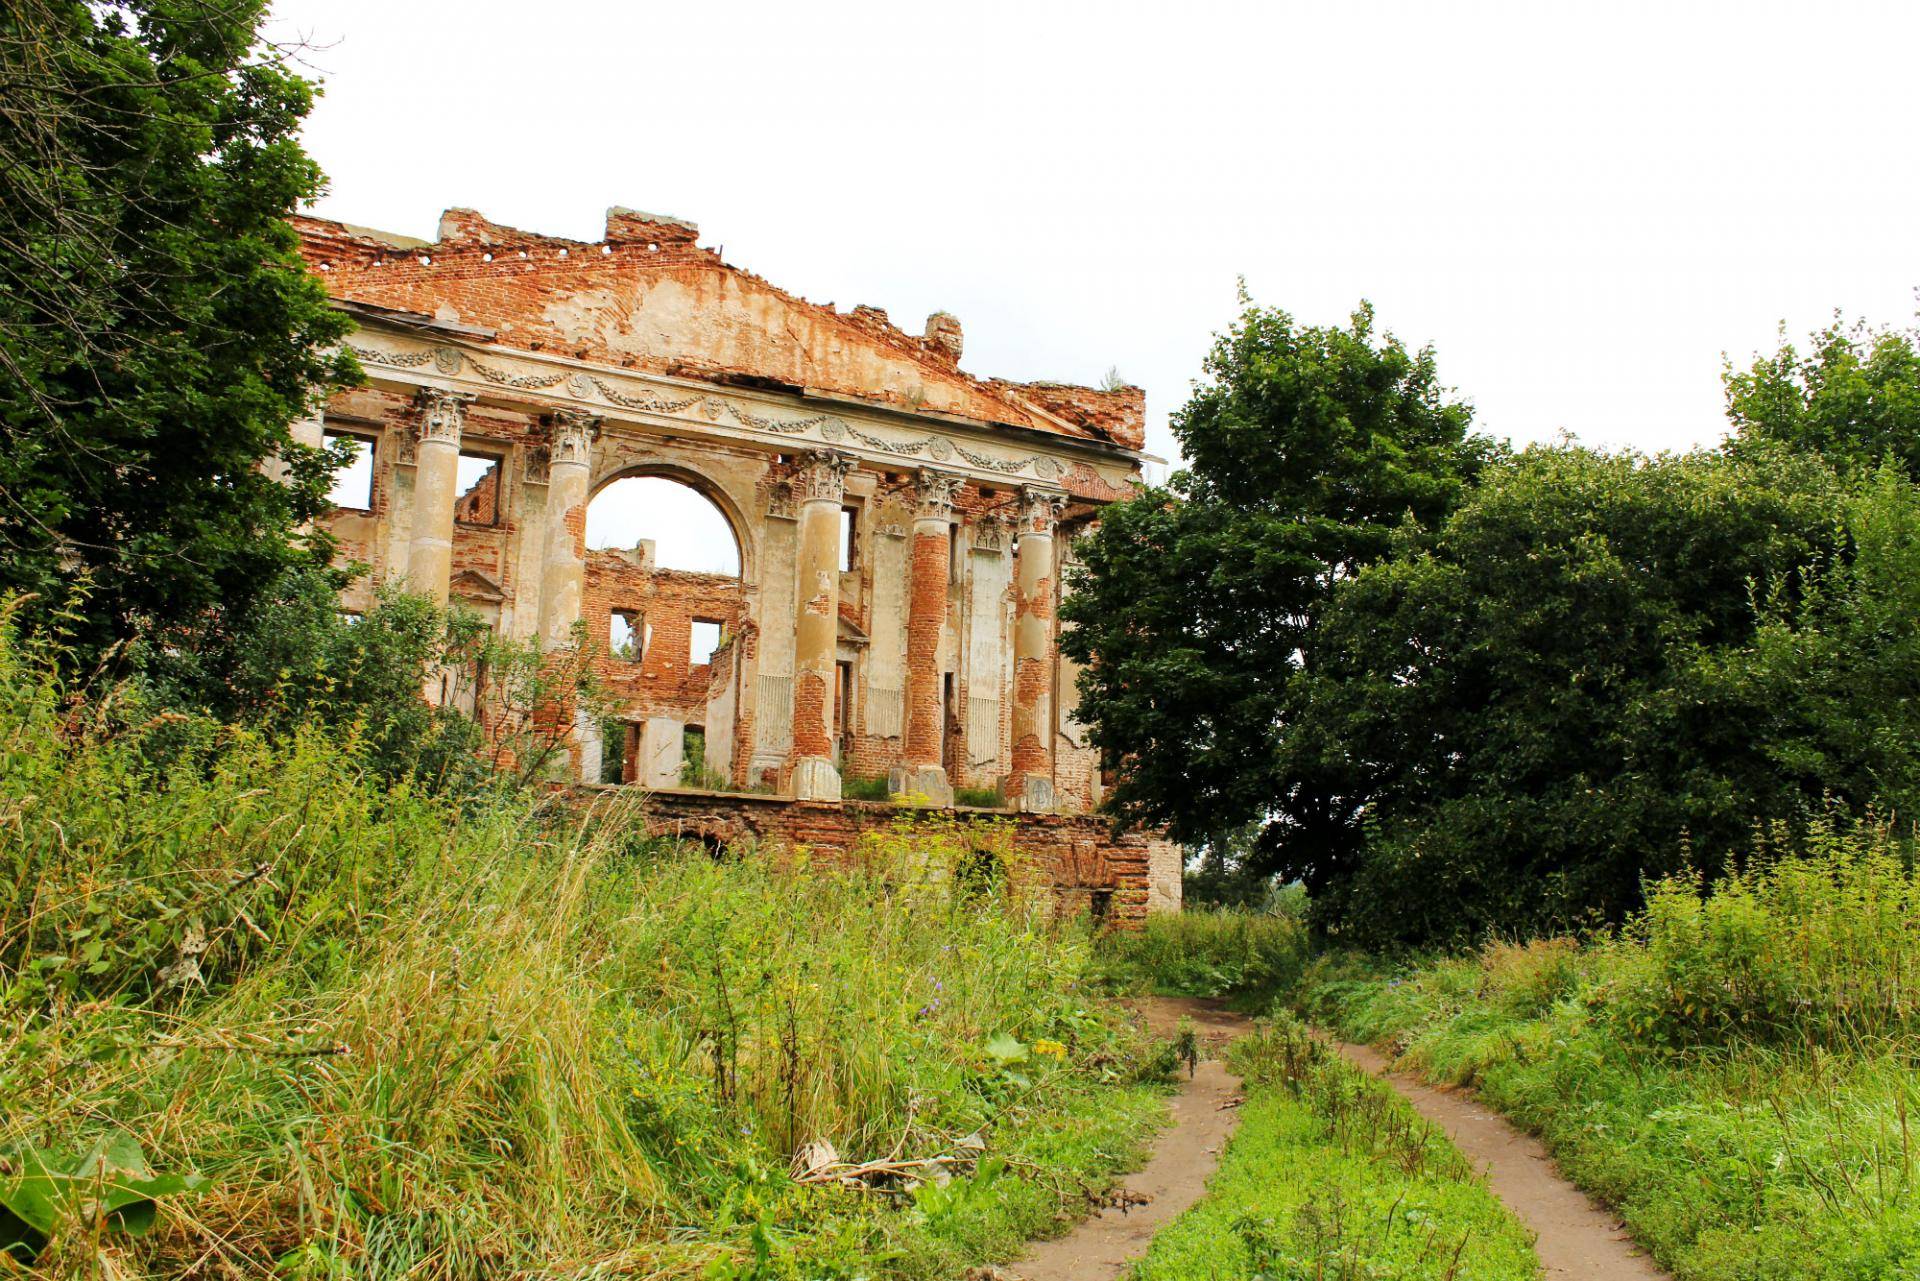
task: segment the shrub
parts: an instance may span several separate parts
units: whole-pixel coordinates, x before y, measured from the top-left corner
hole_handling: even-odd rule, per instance
[[[890,799],[888,780],[885,776],[867,777],[848,775],[842,779],[842,795],[844,799],[875,801],[885,801]]]
[[[1638,1037],[1670,1045],[1714,1044],[1737,1040],[1794,1041],[1838,1047],[1920,1028],[1920,884],[1906,846],[1884,823],[1829,814],[1816,819],[1797,842],[1783,824],[1771,828],[1748,869],[1726,876],[1703,895],[1696,878],[1673,878],[1650,886],[1646,913],[1629,928],[1622,976],[1601,998],[1611,1015]]]

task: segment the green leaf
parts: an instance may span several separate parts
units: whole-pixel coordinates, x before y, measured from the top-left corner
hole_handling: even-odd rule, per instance
[[[994,1035],[987,1043],[985,1049],[987,1054],[1002,1066],[1025,1061],[1028,1057],[1028,1050],[1026,1046],[1003,1031]]]

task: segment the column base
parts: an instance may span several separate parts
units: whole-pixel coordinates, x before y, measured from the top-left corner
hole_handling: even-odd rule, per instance
[[[903,796],[924,797],[934,806],[944,808],[953,806],[954,791],[942,766],[894,766],[889,772],[889,794],[896,797]]]
[[[1056,793],[1051,779],[1042,775],[1009,776],[1002,779],[1002,795],[1007,805],[1021,812],[1032,813],[1052,813],[1057,807]]]
[[[790,783],[792,799],[804,801],[840,801],[842,797],[840,775],[830,759],[822,757],[808,757],[797,760],[793,765]]]

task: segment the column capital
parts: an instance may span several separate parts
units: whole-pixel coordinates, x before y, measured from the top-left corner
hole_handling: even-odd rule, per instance
[[[476,394],[423,386],[416,395],[416,403],[421,410],[419,440],[459,444],[467,407],[477,399]]]
[[[1056,523],[1064,512],[1067,496],[1064,491],[1024,484],[1019,490],[1019,516],[1017,529],[1020,536],[1037,535],[1051,536]]]
[[[920,467],[916,476],[916,519],[946,522],[952,519],[954,501],[964,482],[964,477],[929,467]]]
[[[851,456],[836,450],[817,448],[800,455],[798,470],[794,479],[793,494],[795,500],[802,503],[819,501],[840,504],[844,498],[844,481],[854,462]]]
[[[588,465],[590,459],[590,448],[592,440],[598,437],[603,421],[602,417],[568,409],[558,409],[548,416],[549,466],[568,464]]]

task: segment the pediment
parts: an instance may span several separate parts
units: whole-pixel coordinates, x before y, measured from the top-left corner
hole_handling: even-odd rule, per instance
[[[462,600],[493,604],[503,603],[506,597],[500,585],[485,575],[473,570],[466,570],[452,577],[449,584],[449,596]]]

